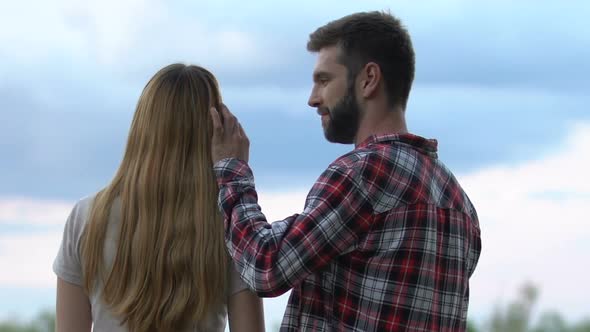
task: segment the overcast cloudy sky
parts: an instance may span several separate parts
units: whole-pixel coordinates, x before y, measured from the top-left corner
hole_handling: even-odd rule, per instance
[[[472,281],[470,316],[476,320],[488,316],[494,306],[508,301],[525,280],[539,285],[541,292],[538,310],[558,309],[571,320],[588,316],[590,233],[588,211],[590,204],[590,65],[590,25],[587,20],[589,1],[428,1],[300,1],[282,5],[274,1],[158,1],[154,0],[50,1],[0,1],[0,317],[27,317],[53,305],[55,279],[50,266],[58,248],[65,219],[75,201],[105,186],[119,164],[136,101],[145,83],[158,69],[172,62],[196,63],[211,69],[219,78],[225,102],[241,120],[251,140],[251,162],[257,181],[263,210],[275,220],[299,211],[314,180],[332,160],[352,147],[326,143],[317,113],[306,105],[315,58],[305,50],[308,34],[324,23],[355,11],[388,9],[403,20],[412,35],[417,56],[417,74],[407,113],[411,132],[439,140],[440,158],[456,173],[479,211],[484,250]],[[266,302],[267,322],[280,321],[286,301],[286,296]]]

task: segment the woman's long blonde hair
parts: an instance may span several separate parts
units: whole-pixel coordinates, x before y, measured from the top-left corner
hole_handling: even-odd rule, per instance
[[[132,123],[123,160],[112,182],[96,195],[89,217],[89,221],[83,233],[81,249],[85,290],[89,293],[93,290],[99,277],[104,284],[102,299],[131,331],[175,331],[187,327],[189,323],[202,321],[208,312],[223,305],[227,286],[227,256],[223,236],[223,224],[216,205],[218,190],[212,167],[211,150],[212,123],[208,109],[213,106],[220,110],[221,99],[217,81],[211,73],[201,67],[174,64],[161,69],[146,85],[139,100]],[[121,200],[121,220],[117,241],[118,245],[112,268],[108,271],[103,258],[105,236],[113,202],[119,196]]]

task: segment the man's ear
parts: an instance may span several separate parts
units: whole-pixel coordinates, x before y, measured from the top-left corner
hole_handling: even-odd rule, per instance
[[[360,75],[360,81],[361,95],[365,98],[369,98],[373,96],[378,90],[380,82],[382,78],[382,73],[379,65],[373,62],[368,62],[361,70]]]

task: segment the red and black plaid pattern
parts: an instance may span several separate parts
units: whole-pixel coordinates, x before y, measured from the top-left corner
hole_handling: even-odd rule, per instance
[[[216,163],[215,168],[220,189],[219,202],[226,228],[226,243],[242,279],[261,296],[274,297],[292,290],[280,331],[465,331],[469,292],[469,278],[475,269],[481,249],[480,233],[476,211],[454,176],[436,157],[437,142],[409,134],[396,135],[372,136],[349,153],[334,161],[318,179],[307,196],[303,212],[269,225],[258,204],[252,172],[246,163],[236,159],[225,159]]]

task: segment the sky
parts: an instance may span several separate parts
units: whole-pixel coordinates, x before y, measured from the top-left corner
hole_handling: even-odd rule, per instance
[[[510,1],[336,1],[279,3],[274,1],[159,1],[155,0],[51,1],[0,1],[0,249],[0,317],[29,318],[44,308],[54,308],[55,277],[50,268],[60,243],[65,220],[75,202],[106,185],[119,165],[136,102],[147,80],[165,65],[176,62],[199,64],[209,69],[218,77],[225,102],[240,120],[251,140],[250,159],[260,196],[260,204],[270,220],[278,220],[302,210],[306,192],[328,164],[353,146],[330,144],[324,139],[318,115],[307,105],[315,56],[305,49],[309,33],[329,21],[357,11],[387,10],[401,19],[411,34],[416,54],[416,75],[406,114],[411,133],[439,140],[439,158],[454,172],[477,209],[482,233],[483,252],[471,283],[470,318],[482,321],[495,307],[513,299],[522,283],[531,282],[541,289],[536,311],[557,310],[573,321],[590,316],[587,298],[590,293],[589,273],[590,233],[588,211],[590,204],[590,66],[590,24],[587,20],[590,3],[582,0],[564,2],[536,0]],[[287,297],[265,300],[267,326],[281,320]]]

